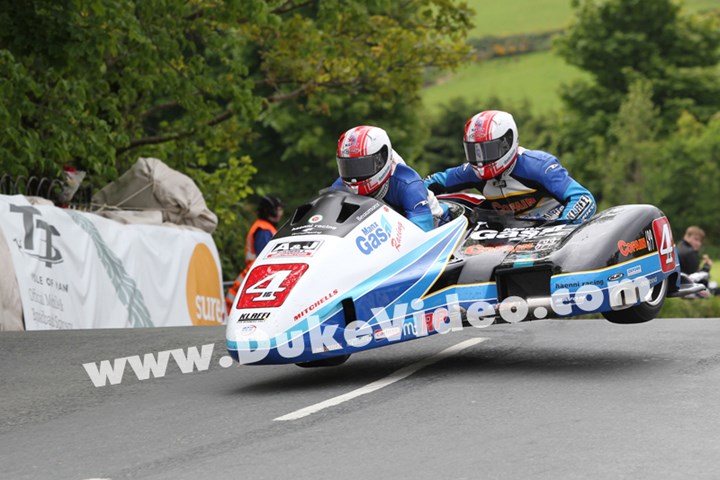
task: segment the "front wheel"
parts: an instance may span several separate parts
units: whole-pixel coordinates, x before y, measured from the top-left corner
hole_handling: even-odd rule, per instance
[[[663,306],[667,293],[668,278],[666,278],[652,289],[645,301],[637,305],[622,310],[602,312],[602,315],[610,322],[617,324],[633,324],[644,323],[656,318]]]

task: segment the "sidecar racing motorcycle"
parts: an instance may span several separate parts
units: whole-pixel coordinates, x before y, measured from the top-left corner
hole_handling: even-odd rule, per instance
[[[485,328],[493,324],[601,313],[610,323],[627,324],[647,322],[658,315],[666,297],[687,295],[700,289],[681,276],[669,221],[658,208],[650,205],[625,205],[604,210],[581,225],[560,224],[540,218],[516,218],[482,208],[483,199],[480,195],[458,194],[441,196],[456,218],[426,233],[382,202],[343,191],[327,191],[298,208],[263,251],[243,281],[228,318],[226,340],[229,353],[242,364],[274,364],[293,363],[303,366],[326,366],[342,364],[352,353],[467,327]]]

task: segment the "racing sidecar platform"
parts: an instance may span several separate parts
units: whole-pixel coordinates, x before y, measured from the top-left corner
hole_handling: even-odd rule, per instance
[[[601,313],[614,323],[641,323],[657,316],[667,296],[689,293],[693,286],[681,284],[679,267],[669,222],[660,210],[650,205],[625,205],[604,210],[580,226],[533,220],[520,220],[483,209],[478,197],[448,196],[444,199],[466,213],[427,233],[380,201],[342,191],[328,191],[297,209],[260,255],[241,285],[227,322],[227,347],[232,356],[242,364],[291,363],[309,366],[338,364],[359,351],[462,328],[483,328],[496,323]]]

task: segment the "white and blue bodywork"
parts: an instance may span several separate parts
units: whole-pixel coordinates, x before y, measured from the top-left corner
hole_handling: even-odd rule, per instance
[[[679,266],[667,219],[657,208],[649,205],[631,205],[604,210],[582,225],[546,224],[500,220],[491,212],[475,209],[427,233],[384,204],[374,199],[332,190],[299,208],[263,251],[244,280],[228,319],[226,340],[229,353],[242,364],[271,364],[294,363],[311,366],[337,364],[360,351],[456,329],[478,320],[484,326],[504,321],[501,304],[520,298],[530,307],[525,319],[569,316],[606,311],[608,320],[659,301],[679,288]]]

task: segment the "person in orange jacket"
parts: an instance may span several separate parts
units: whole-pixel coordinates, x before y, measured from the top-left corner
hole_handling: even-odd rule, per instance
[[[283,202],[276,196],[267,195],[260,198],[258,205],[257,212],[258,219],[253,224],[247,234],[245,248],[245,268],[238,276],[228,291],[225,300],[228,313],[231,311],[234,298],[235,298],[245,276],[258,256],[276,233],[279,222],[283,215]]]

